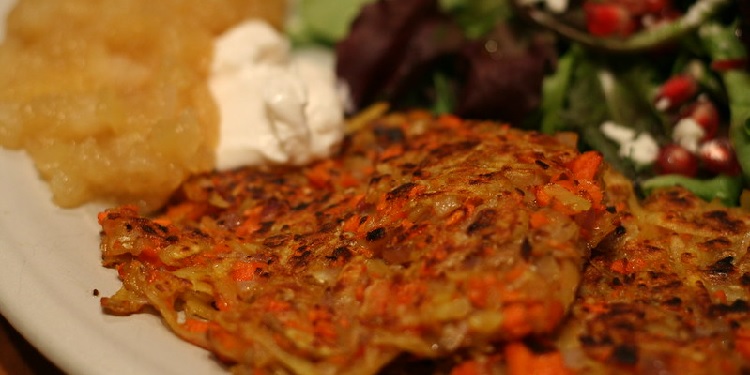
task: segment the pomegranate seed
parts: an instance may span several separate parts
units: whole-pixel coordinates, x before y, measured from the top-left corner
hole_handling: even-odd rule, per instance
[[[711,64],[711,69],[719,72],[723,72],[731,70],[735,70],[744,69],[748,64],[748,59],[723,59],[721,60],[714,60]]]
[[[678,174],[693,178],[697,173],[698,169],[698,160],[697,156],[688,150],[681,146],[676,144],[670,144],[665,146],[660,150],[656,160],[655,166],[658,174]]]
[[[736,154],[732,145],[728,138],[722,137],[705,142],[701,145],[699,149],[700,160],[707,171],[717,174],[724,174],[732,176],[738,175],[742,170],[737,159]]]
[[[697,84],[693,78],[687,75],[676,75],[671,77],[662,85],[656,98],[657,107],[662,110],[667,110],[676,108],[691,99],[697,93]]]
[[[670,8],[672,4],[670,0],[644,0],[646,10],[647,8],[647,13],[658,14],[663,12]]]
[[[593,35],[598,36],[627,36],[633,33],[636,28],[636,22],[626,8],[618,4],[610,3],[604,3],[588,2],[584,4],[584,11],[586,15],[587,27],[588,31]]]
[[[685,112],[683,118],[691,118],[694,120],[700,125],[704,132],[704,136],[701,137],[701,141],[706,141],[714,138],[718,132],[720,125],[720,118],[719,113],[714,103],[706,99],[700,99],[688,107]]]
[[[647,14],[658,14],[672,6],[670,0],[615,0],[614,2],[624,7],[631,15],[640,16]]]

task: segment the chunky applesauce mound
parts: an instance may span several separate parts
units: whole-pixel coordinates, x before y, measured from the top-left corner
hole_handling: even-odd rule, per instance
[[[42,178],[49,182],[55,203],[63,207],[71,207],[100,198],[137,204],[148,209],[158,206],[190,174],[212,169],[218,134],[219,114],[206,86],[214,36],[247,17],[262,17],[280,27],[284,13],[284,0],[249,0],[123,0],[113,1],[71,0],[20,0],[8,17],[5,41],[0,47],[0,146],[12,149],[25,149],[33,159]]]

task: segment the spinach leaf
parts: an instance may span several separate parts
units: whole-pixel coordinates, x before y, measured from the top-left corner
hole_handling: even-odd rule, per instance
[[[701,198],[707,201],[720,200],[725,206],[736,206],[743,186],[741,177],[721,175],[708,180],[691,178],[679,175],[662,175],[643,182],[640,185],[646,195],[650,194],[656,189],[674,186],[681,186],[689,190]]]
[[[721,73],[727,92],[730,114],[730,126],[729,135],[733,144],[739,162],[746,180],[750,180],[750,75],[747,71],[734,69],[725,71]],[[715,22],[704,25],[699,31],[699,35],[705,47],[713,61],[744,59],[748,57],[741,40],[734,34],[738,26],[734,24],[726,26]]]
[[[541,108],[542,115],[541,126],[541,131],[548,134],[552,134],[563,129],[559,117],[565,106],[568,90],[571,85],[574,69],[580,58],[581,53],[580,48],[572,48],[558,60],[557,69],[554,73],[544,78],[543,83],[543,90]]]
[[[467,38],[474,39],[484,36],[498,24],[508,20],[513,16],[513,12],[512,5],[509,0],[439,0],[439,4],[441,9],[452,16],[455,21],[463,28]]]

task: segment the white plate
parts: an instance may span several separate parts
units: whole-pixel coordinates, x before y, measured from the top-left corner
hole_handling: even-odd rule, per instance
[[[0,149],[0,311],[25,338],[65,372],[72,374],[111,375],[124,374],[224,374],[225,370],[205,351],[180,340],[165,328],[157,316],[147,314],[125,317],[116,317],[103,314],[99,306],[99,298],[92,294],[96,288],[102,296],[112,295],[120,286],[115,271],[101,267],[98,243],[97,207],[89,206],[72,210],[59,209],[52,204],[47,186],[40,181],[30,160],[24,153]],[[0,0],[0,19],[4,20],[7,10],[15,0]],[[4,22],[0,27],[4,32]]]

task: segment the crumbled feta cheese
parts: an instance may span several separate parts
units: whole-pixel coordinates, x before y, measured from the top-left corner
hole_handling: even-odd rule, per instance
[[[724,0],[707,0],[705,1],[700,1],[693,4],[683,16],[681,22],[683,27],[686,29],[700,26],[701,20],[705,19],[706,15],[716,8],[717,4],[720,4]]]
[[[634,162],[639,165],[648,165],[653,163],[657,158],[659,151],[659,145],[650,134],[643,133],[640,134],[634,139],[628,142],[621,144],[619,155],[622,157],[628,157]]]
[[[700,140],[705,134],[704,129],[692,118],[685,118],[678,121],[673,130],[672,137],[673,141],[688,150],[694,153],[698,151],[698,144]]]
[[[636,134],[634,130],[620,125],[612,121],[606,121],[599,127],[604,135],[620,144],[627,142],[635,138]]]
[[[671,105],[671,101],[668,98],[664,97],[658,100],[655,104],[655,108],[658,110],[663,112],[668,110]]]
[[[568,7],[568,0],[546,0],[545,3],[548,9],[553,12],[556,13],[562,13],[566,11]]]
[[[648,165],[654,162],[658,156],[659,146],[652,136],[644,133],[636,135],[634,130],[607,120],[599,128],[606,137],[616,142],[620,146],[618,155],[624,158],[628,158],[639,165]]]
[[[566,11],[569,4],[569,0],[520,0],[519,4],[524,6],[531,5],[538,3],[544,2],[546,8],[555,13],[562,13]]]
[[[612,73],[607,70],[601,70],[597,74],[602,87],[602,91],[604,92],[605,96],[615,90],[617,85],[615,77]]]

